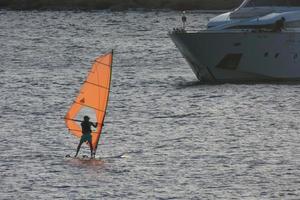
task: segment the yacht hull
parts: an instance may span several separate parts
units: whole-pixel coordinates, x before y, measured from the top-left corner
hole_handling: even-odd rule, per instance
[[[280,81],[300,81],[300,33],[294,32],[249,32],[237,31],[233,32],[229,31],[204,31],[195,33],[178,32],[174,32],[170,34],[172,40],[190,65],[199,80],[206,82],[241,82]]]

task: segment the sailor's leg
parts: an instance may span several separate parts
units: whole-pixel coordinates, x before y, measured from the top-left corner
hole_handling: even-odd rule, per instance
[[[92,145],[91,140],[89,143],[91,154],[91,158],[95,157],[94,156]]]
[[[78,154],[80,149],[83,142],[82,139],[78,145],[75,157],[77,157]]]

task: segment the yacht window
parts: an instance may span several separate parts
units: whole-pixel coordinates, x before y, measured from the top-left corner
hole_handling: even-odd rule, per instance
[[[298,58],[298,54],[294,54],[294,58],[293,56],[294,60]]]
[[[245,6],[246,7],[259,7],[276,6],[288,6],[286,7],[290,6],[289,0],[251,0],[253,1],[249,1]],[[300,0],[296,0],[298,1]],[[299,5],[299,2],[298,3]]]

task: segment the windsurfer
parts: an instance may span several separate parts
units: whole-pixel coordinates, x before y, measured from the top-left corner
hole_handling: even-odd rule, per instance
[[[85,142],[88,142],[90,147],[91,155],[92,158],[94,155],[92,144],[92,139],[91,132],[92,134],[91,126],[95,127],[95,129],[98,125],[98,123],[93,123],[88,120],[91,119],[87,116],[84,116],[84,121],[81,122],[82,132],[82,138],[81,136],[80,142],[77,148],[77,151],[75,157],[77,156],[82,144]]]

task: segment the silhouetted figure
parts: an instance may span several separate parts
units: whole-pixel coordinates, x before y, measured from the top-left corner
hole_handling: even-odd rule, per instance
[[[183,24],[182,29],[184,30],[186,26],[187,17],[185,15],[185,11],[183,11],[182,14],[182,22]]]
[[[285,25],[284,26],[285,20],[285,18],[283,17],[275,22],[274,27],[272,31],[275,32],[281,32]]]
[[[80,140],[80,142],[77,148],[77,151],[75,157],[77,157],[77,156],[82,144],[85,142],[88,142],[90,147],[91,155],[92,158],[94,155],[92,145],[92,139],[91,132],[92,134],[91,126],[95,127],[96,128],[98,124],[99,123],[93,123],[88,120],[91,119],[87,116],[84,116],[84,121],[81,122],[82,132],[82,136]]]

